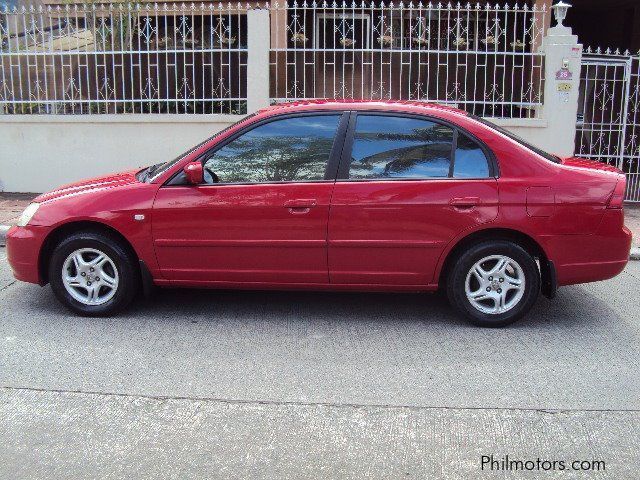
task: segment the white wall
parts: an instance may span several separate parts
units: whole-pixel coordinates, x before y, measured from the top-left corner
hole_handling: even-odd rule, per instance
[[[235,115],[163,115],[132,114],[124,115],[67,116],[37,115],[0,115],[0,191],[13,192],[44,192],[70,182],[127,169],[141,167],[169,160],[243,117]],[[543,148],[547,147],[545,143],[546,121],[537,119],[490,119]]]
[[[551,153],[559,154],[563,154],[562,149],[555,140],[553,136],[549,136],[548,122],[543,119],[514,119],[492,118],[485,118],[489,121],[510,131],[542,149]],[[565,134],[561,131],[558,137]]]
[[[0,191],[13,192],[43,192],[67,183],[90,177],[148,165],[169,160],[241,118],[235,115],[158,115],[133,114],[127,115],[66,116],[38,115],[0,115]]]
[[[174,157],[241,118],[233,115],[184,115],[122,114],[118,115],[0,115],[0,191],[17,192],[42,192],[76,180],[166,161]],[[536,119],[502,119],[494,121],[547,151],[562,155],[573,153],[580,73],[581,46],[568,27],[556,26],[548,30],[542,48],[545,54],[545,77],[544,104]],[[249,23],[247,85],[249,112],[269,104],[269,18],[267,10],[251,10],[248,14]],[[570,81],[556,79],[556,72],[567,64],[574,76]],[[559,86],[571,83],[568,96],[560,93]]]
[[[44,192],[74,181],[166,161],[171,159],[242,118],[242,115],[130,115],[65,116],[61,115],[0,115],[0,192]],[[489,119],[544,149],[555,151],[546,138],[547,121],[538,119]]]

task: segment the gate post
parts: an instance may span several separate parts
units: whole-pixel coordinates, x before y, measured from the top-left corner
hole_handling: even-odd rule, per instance
[[[582,45],[578,43],[578,37],[572,34],[572,30],[562,23],[570,6],[562,1],[552,7],[557,22],[556,26],[549,28],[546,35],[543,39],[542,49],[545,54],[545,69],[544,102],[542,107],[541,116],[547,123],[541,142],[549,152],[564,156],[570,156],[574,154],[579,90],[582,49]]]
[[[249,9],[247,15],[247,113],[252,113],[258,110],[269,106],[269,74],[270,64],[269,60],[270,40],[270,29],[269,10],[263,9]]]

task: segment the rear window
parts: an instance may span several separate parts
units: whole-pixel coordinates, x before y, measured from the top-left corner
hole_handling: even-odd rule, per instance
[[[473,115],[468,116],[472,118],[494,130],[499,132],[542,157],[549,161],[556,163],[560,163],[560,158],[541,149],[531,144],[517,135],[483,118]]]

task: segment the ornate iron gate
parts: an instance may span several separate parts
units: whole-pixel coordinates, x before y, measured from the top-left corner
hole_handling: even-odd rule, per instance
[[[587,49],[582,60],[580,92],[576,138],[576,155],[609,163],[627,172],[627,185],[626,200],[632,202],[640,202],[640,114],[640,55],[621,54]]]

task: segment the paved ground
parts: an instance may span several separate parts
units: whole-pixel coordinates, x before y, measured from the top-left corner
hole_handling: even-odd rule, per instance
[[[555,301],[540,299],[531,315],[518,325],[504,330],[480,330],[459,321],[439,297],[422,295],[165,291],[151,302],[140,300],[126,314],[114,319],[86,319],[67,314],[47,288],[12,282],[0,247],[0,474],[0,478],[443,478],[636,478],[640,463],[640,320],[638,309],[640,262],[632,262],[618,278],[605,282],[561,289]],[[481,455],[526,460],[574,460],[605,460],[605,473],[481,471]]]
[[[632,242],[634,247],[640,247],[640,204],[636,204],[634,205],[630,205],[625,207],[625,223],[629,229],[633,232],[633,238]]]
[[[16,223],[19,216],[29,203],[36,195],[27,193],[26,194],[12,193],[0,193],[0,225],[12,225]]]

